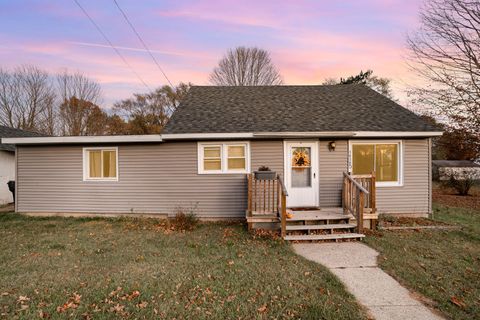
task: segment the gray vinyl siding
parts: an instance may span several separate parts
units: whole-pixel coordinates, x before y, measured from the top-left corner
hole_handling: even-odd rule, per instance
[[[210,174],[198,175],[197,170],[197,142],[174,142],[159,144],[140,144],[118,145],[119,182],[83,181],[83,146],[23,146],[18,148],[18,212],[111,213],[119,213],[172,214],[178,207],[187,208],[197,207],[196,213],[204,218],[226,217],[244,217],[247,203],[246,190],[246,179],[244,174]],[[252,168],[258,165],[269,165],[273,170],[283,171],[283,150],[281,141],[251,141],[251,154]]]
[[[430,170],[430,147],[428,139],[409,139],[403,141],[403,186],[395,187],[377,187],[377,208],[379,213],[401,213],[422,214],[431,212],[430,187],[431,181]],[[320,185],[320,206],[323,207],[341,206],[342,172],[348,170],[348,140],[336,140],[336,151],[328,151],[328,145],[329,141],[320,141],[319,157]]]
[[[277,173],[283,176],[284,170],[284,151],[283,140],[272,140],[270,141],[252,141],[251,144],[251,168],[252,172],[256,170],[262,166],[266,166]]]
[[[430,172],[430,147],[428,139],[414,139],[410,140],[404,140],[403,159],[403,179],[404,177],[403,186],[397,187],[377,187],[377,207],[379,213],[403,213],[420,214],[429,213],[431,209],[430,200],[430,181],[431,177]]]
[[[211,174],[199,175],[197,168],[197,142],[169,142],[160,144],[118,144],[119,173],[119,182],[83,181],[83,146],[22,146],[17,148],[17,212],[72,213],[120,213],[173,214],[178,206],[186,209],[197,207],[195,213],[204,218],[227,218],[244,217],[247,203],[245,174]],[[404,170],[403,174],[404,182],[402,187],[377,187],[377,205],[379,212],[398,213],[428,213],[430,209],[430,155],[428,139],[404,140],[403,148]],[[328,151],[328,140],[319,142],[319,190],[321,207],[332,207],[341,206],[342,172],[348,169],[348,140],[337,140],[335,151]],[[284,169],[283,140],[255,140],[250,143],[252,172],[264,164],[283,176]]]
[[[321,207],[339,207],[342,203],[341,195],[343,176],[343,172],[348,170],[348,140],[339,140],[335,141],[336,147],[334,151],[329,150],[328,145],[331,140],[326,141],[322,140],[319,145],[319,190],[320,194],[319,201]]]

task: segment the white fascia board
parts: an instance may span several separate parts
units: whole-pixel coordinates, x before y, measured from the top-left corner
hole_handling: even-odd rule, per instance
[[[73,136],[51,137],[25,137],[5,138],[1,139],[2,143],[9,144],[14,144],[18,145],[27,144],[77,144],[100,143],[127,143],[150,142],[162,142],[162,138],[161,135],[119,135],[115,136]]]
[[[162,137],[163,140],[184,140],[193,139],[197,140],[208,139],[237,139],[253,138],[253,133],[244,133],[190,133],[168,134],[163,134]]]
[[[214,139],[222,140],[229,139],[267,138],[278,138],[301,137],[319,138],[326,137],[324,138],[335,137],[361,137],[370,138],[368,137],[376,138],[407,137],[426,137],[441,136],[443,132],[401,132],[393,131],[389,132],[381,131],[323,131],[321,132],[255,132],[233,133],[190,133],[168,134],[163,134],[162,136],[163,140],[191,140]]]
[[[253,133],[254,137],[352,137],[356,134],[354,132],[342,131],[328,131],[324,132],[257,132]]]
[[[377,138],[404,137],[429,137],[440,136],[444,133],[440,131],[429,131],[421,132],[423,131],[418,132],[412,131],[357,131],[355,133],[355,137],[366,137],[364,138],[373,137]]]

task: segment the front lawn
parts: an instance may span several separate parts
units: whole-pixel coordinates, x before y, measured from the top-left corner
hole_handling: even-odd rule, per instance
[[[320,265],[303,259],[292,252],[291,247],[279,240],[251,236],[241,225],[203,224],[191,232],[172,231],[159,221],[151,219],[117,219],[31,218],[4,212],[0,217],[0,318],[78,318],[89,319],[120,318],[151,318],[156,317],[184,319],[188,318],[203,319],[247,318],[360,319],[365,318],[364,313],[335,277]]]
[[[446,231],[434,230],[410,231],[382,231],[366,238],[366,243],[381,252],[379,263],[382,268],[408,287],[420,293],[427,298],[432,300],[432,305],[452,319],[480,319],[480,210],[434,205],[434,218],[442,222],[462,226],[462,230],[450,230]]]

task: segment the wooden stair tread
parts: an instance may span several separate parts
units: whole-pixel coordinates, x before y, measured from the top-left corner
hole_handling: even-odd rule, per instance
[[[345,220],[350,219],[354,216],[349,215],[333,214],[327,214],[324,213],[320,214],[294,214],[292,218],[287,218],[287,223],[290,221],[309,221],[328,220]]]
[[[259,216],[256,216],[252,217],[247,217],[247,222],[251,223],[268,222],[278,222],[281,220],[277,217],[271,216],[263,216],[265,217]]]
[[[344,234],[337,234],[315,235],[288,235],[284,237],[285,240],[292,241],[313,240],[327,240],[348,239],[358,239],[363,238],[366,236],[364,234],[352,233],[346,233]]]
[[[357,226],[354,224],[324,224],[322,225],[287,225],[286,228],[287,231],[300,230],[321,230],[340,229],[347,229],[354,228]]]

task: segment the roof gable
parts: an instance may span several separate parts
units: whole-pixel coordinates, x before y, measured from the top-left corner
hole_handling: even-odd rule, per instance
[[[181,133],[221,133],[244,132],[302,132],[359,131],[438,131],[438,129],[428,124],[419,117],[390,99],[363,85],[355,84],[351,85],[305,86],[249,86],[239,87],[217,86],[195,86],[191,88],[186,98],[175,112],[163,132],[168,134]]]

